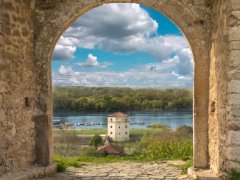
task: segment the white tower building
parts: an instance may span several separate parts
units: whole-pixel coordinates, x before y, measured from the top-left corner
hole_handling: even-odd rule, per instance
[[[112,114],[108,116],[108,137],[109,137],[114,141],[128,141],[129,139],[129,133],[130,117],[127,115],[120,112],[119,112]]]

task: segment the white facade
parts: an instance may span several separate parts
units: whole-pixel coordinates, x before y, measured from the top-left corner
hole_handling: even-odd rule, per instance
[[[108,116],[108,137],[109,137],[114,141],[128,141],[129,139],[129,132],[130,118],[126,115],[122,113],[115,113],[113,114]]]

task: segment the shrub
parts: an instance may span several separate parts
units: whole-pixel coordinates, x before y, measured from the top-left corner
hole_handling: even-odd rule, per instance
[[[182,170],[182,174],[187,174],[188,169],[193,166],[193,161],[192,156],[187,162],[186,164],[180,166],[178,167]]]
[[[99,155],[96,151],[96,149],[92,147],[91,149],[91,147],[89,148],[84,152],[84,156],[95,157],[99,156]]]
[[[167,125],[162,124],[158,123],[150,125],[150,128],[162,130],[170,129],[171,128]]]
[[[185,126],[181,126],[176,129],[176,131],[175,131],[177,136],[183,138],[192,138],[193,132],[193,128],[189,126],[183,125]]]
[[[239,171],[235,169],[231,169],[229,173],[228,172],[228,176],[227,179],[230,180],[239,180],[240,178],[240,171]]]
[[[57,162],[57,172],[64,172],[66,169],[67,168],[65,163],[63,162]]]
[[[157,142],[148,146],[145,151],[145,156],[150,160],[158,160],[177,159],[181,159],[186,160],[191,158],[192,154],[192,144],[190,141],[186,140],[182,142],[175,141],[163,142]]]
[[[71,166],[76,167],[81,167],[81,165],[76,158],[67,157],[57,156],[55,157],[54,158],[54,162],[58,163],[57,164],[57,171],[59,172],[63,172],[65,171],[67,167]]]
[[[93,136],[90,141],[90,145],[95,147],[96,148],[103,143],[102,137],[96,134],[96,135]]]

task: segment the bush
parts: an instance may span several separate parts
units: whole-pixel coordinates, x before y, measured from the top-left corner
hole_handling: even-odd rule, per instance
[[[95,157],[99,156],[99,155],[96,151],[96,149],[92,147],[93,148],[89,148],[84,152],[84,156]]]
[[[228,175],[227,179],[230,180],[239,180],[240,178],[240,171],[234,169],[230,169],[232,170],[228,173]]]
[[[186,140],[182,142],[175,141],[163,142],[157,142],[148,146],[145,151],[145,156],[150,160],[163,160],[178,159],[187,160],[191,158],[192,156],[192,143],[188,140]]]
[[[96,135],[93,136],[90,141],[90,145],[95,147],[96,149],[99,145],[103,144],[103,141],[101,136],[96,134]]]
[[[57,172],[64,172],[65,171],[67,167],[66,168],[66,164],[63,163],[65,162],[57,162]]]
[[[171,128],[167,125],[162,124],[158,123],[156,124],[154,124],[150,125],[150,128],[162,130],[170,129]]]
[[[67,167],[71,166],[76,167],[81,167],[81,165],[76,158],[64,157],[60,156],[56,156],[55,158],[54,156],[54,162],[57,163],[57,171],[59,172],[63,172],[65,171]]]
[[[181,126],[176,129],[176,131],[175,131],[177,136],[183,138],[192,138],[193,134],[193,128],[189,126],[183,125],[185,126]]]

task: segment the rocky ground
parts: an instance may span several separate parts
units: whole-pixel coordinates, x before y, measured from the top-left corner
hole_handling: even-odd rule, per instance
[[[179,179],[185,180],[189,180],[188,175],[182,175],[180,170],[172,166],[167,163],[140,163],[127,162],[123,163],[101,164],[87,164],[79,168],[68,168],[66,172],[62,173],[58,173],[56,177],[42,178],[38,180],[81,180],[110,180],[108,179],[115,180],[129,179],[146,180],[181,180]]]

